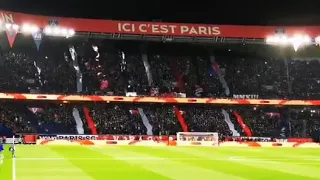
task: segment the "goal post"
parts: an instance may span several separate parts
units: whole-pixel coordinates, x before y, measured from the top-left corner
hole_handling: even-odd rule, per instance
[[[219,140],[218,133],[216,132],[178,132],[177,135],[177,145],[180,146],[218,146],[219,144],[218,138]]]

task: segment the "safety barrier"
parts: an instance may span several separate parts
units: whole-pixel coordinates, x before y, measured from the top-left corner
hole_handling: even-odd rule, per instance
[[[180,146],[176,141],[164,140],[46,140],[42,139],[37,141],[36,145],[56,145],[77,146],[81,145],[86,146],[86,145],[90,146],[109,146],[107,145],[130,146]],[[320,148],[320,143],[304,142],[220,142],[218,146],[221,147],[241,147],[262,148]],[[196,142],[198,143],[190,143],[190,146],[208,146],[207,143]],[[216,146],[216,144],[212,144],[212,146]]]
[[[157,103],[161,104],[165,103],[170,104],[219,104],[224,105],[228,104],[233,105],[267,105],[290,106],[294,106],[298,105],[303,106],[320,106],[320,100],[294,100],[272,99],[243,99],[209,98],[185,98],[163,97],[137,97],[115,96],[92,96],[72,95],[50,94],[28,94],[6,93],[0,93],[0,99],[7,100],[17,100],[24,101],[28,100],[47,101],[58,101],[67,103],[68,102],[100,102],[115,103],[120,102],[125,103]]]

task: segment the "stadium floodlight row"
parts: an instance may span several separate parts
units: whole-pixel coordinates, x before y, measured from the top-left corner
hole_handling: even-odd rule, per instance
[[[77,32],[77,35],[104,36],[105,38],[118,39],[130,39],[185,42],[207,42],[216,43],[220,42],[241,43],[270,43],[283,46],[284,45],[292,46],[296,49],[303,46],[319,43],[320,37],[320,26],[305,26],[301,27],[297,26],[251,26],[229,25],[188,24],[184,23],[149,22],[141,22],[106,20],[83,19],[77,18],[54,17],[38,15],[34,15],[0,10],[0,19],[4,23],[8,23],[23,26],[23,24],[32,22],[32,24],[42,30],[49,35],[56,36],[62,36],[69,37],[73,35]]]
[[[293,46],[295,51],[297,51],[299,47],[309,45],[312,43],[312,39],[307,35],[304,35],[298,34],[291,37],[289,37],[285,35],[279,35],[267,37],[266,42],[267,44],[282,45],[291,45]],[[315,40],[319,40],[318,36]]]
[[[37,25],[33,24],[25,24],[21,25],[9,23],[4,23],[0,21],[0,29],[6,31],[14,31],[18,33],[28,34],[32,34],[42,32],[46,35],[48,36],[52,36],[67,37],[67,38],[71,37],[75,35],[75,30],[68,28],[56,26],[47,26],[43,29],[40,29]]]

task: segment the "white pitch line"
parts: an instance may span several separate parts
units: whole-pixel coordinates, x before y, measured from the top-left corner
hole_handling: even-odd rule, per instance
[[[107,161],[124,160],[131,160],[148,161],[155,161],[172,160],[202,160],[204,159],[194,158],[161,158],[143,157],[121,157],[117,158],[17,158],[17,160],[22,161],[52,161],[69,160],[94,160]],[[226,159],[211,159],[214,160],[228,160]]]
[[[304,165],[313,164],[320,164],[320,159],[259,159],[246,158],[230,157],[229,160],[234,161],[238,161],[238,162],[242,161],[243,162],[260,163],[266,163],[275,164],[286,163],[298,165],[301,165],[306,164]],[[316,161],[314,162],[297,162],[300,160],[301,161],[301,160]]]
[[[197,161],[239,161],[257,163],[281,163],[302,164],[320,164],[320,159],[311,158],[301,159],[276,158],[272,159],[258,158],[233,157],[225,158],[209,158],[204,160],[199,158],[167,158],[145,157],[119,157],[117,158],[16,158],[16,160],[21,161],[53,161],[74,160],[84,161],[82,160],[90,161],[113,161],[117,160],[120,161],[124,160],[141,161],[157,161],[176,160]],[[299,160],[303,160],[311,162],[298,162]]]
[[[240,157],[236,156],[234,157],[230,157],[229,160],[246,160],[263,161],[300,161],[298,160],[303,161],[320,161],[320,158],[291,158],[287,157],[281,158],[269,158],[253,157]]]
[[[16,176],[16,159],[14,156],[12,159],[12,180],[16,180],[17,179]]]
[[[16,150],[15,143],[15,137],[13,134],[12,143],[12,149],[13,147],[12,153],[13,157],[12,158],[12,180],[16,180],[17,179],[16,166],[16,158],[15,154],[16,156],[15,151]]]

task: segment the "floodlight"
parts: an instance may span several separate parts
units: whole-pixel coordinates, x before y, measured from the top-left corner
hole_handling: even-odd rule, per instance
[[[23,33],[32,33],[30,34],[38,32],[40,29],[35,25],[28,24],[24,24],[22,27],[22,29],[21,29]]]
[[[311,43],[311,38],[309,36],[305,35],[301,35],[297,34],[299,35],[294,35],[294,36],[290,38],[290,42],[291,42],[293,46],[295,51],[297,51],[299,47],[303,45],[307,45]]]
[[[16,31],[18,31],[19,27],[17,24],[12,24],[12,29]]]
[[[47,34],[52,34],[52,28],[51,27],[47,27],[45,28],[44,29],[44,33]]]
[[[76,32],[72,29],[64,28],[65,27],[60,27],[56,26],[56,27],[47,26],[46,28],[45,26],[44,32],[46,35],[53,36],[70,37],[74,35],[75,33]]]
[[[318,45],[320,42],[320,36],[319,36],[315,38],[315,41]]]
[[[278,35],[274,36],[270,36],[268,38],[267,36],[266,43],[271,44],[281,45],[285,45],[288,44],[289,40],[287,36],[283,35]]]
[[[69,28],[68,33],[69,36],[73,36],[75,33],[76,32],[72,29],[70,29]]]

